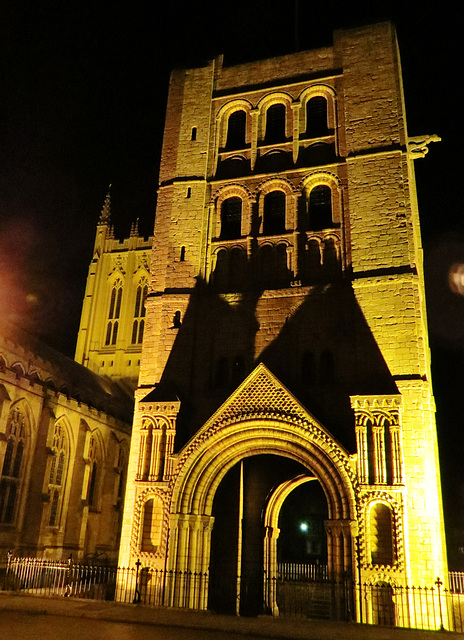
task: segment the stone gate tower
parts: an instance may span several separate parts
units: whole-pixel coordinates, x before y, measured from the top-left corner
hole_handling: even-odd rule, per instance
[[[139,559],[143,566],[207,577],[201,585],[169,584],[168,602],[177,606],[235,608],[240,612],[278,611],[278,597],[265,578],[274,578],[280,562],[316,564],[330,575],[377,584],[430,586],[437,577],[447,578],[436,434],[425,310],[422,256],[413,167],[414,158],[424,155],[428,138],[408,138],[398,49],[393,25],[385,23],[334,33],[334,46],[227,68],[219,58],[199,68],[174,71],[170,82],[139,385],[136,403],[119,565],[132,566]],[[291,517],[297,512],[306,518],[299,528],[308,534],[300,552]]]

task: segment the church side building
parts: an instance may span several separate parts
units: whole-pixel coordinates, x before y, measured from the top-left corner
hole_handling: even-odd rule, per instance
[[[0,567],[4,565],[8,555],[40,557],[51,560],[65,560],[71,555],[75,561],[115,563],[117,558],[130,442],[130,425],[132,414],[132,398],[110,379],[99,376],[2,320],[0,324]]]
[[[130,236],[121,240],[115,238],[111,220],[111,198],[108,192],[97,227],[93,255],[89,268],[75,355],[75,360],[95,372],[121,381],[132,391],[136,388],[140,364],[145,322],[145,300],[147,295],[149,280],[149,267],[152,239],[139,236],[137,222],[132,225]]]
[[[227,68],[219,57],[202,67],[174,71],[170,81],[139,383],[137,389],[119,563],[167,570],[180,577],[167,584],[167,601],[173,605],[246,613],[279,612],[275,581],[284,563],[319,565],[330,578],[370,584],[431,586],[438,575],[447,580],[447,569],[436,434],[425,307],[422,255],[413,162],[425,152],[427,138],[408,138],[399,55],[394,27],[388,23],[334,32],[333,46]],[[125,268],[115,261],[105,316],[98,320],[99,345],[104,344],[111,318],[110,294]],[[190,587],[184,575],[206,576],[205,580]],[[359,620],[359,604],[348,607]],[[80,352],[90,358],[91,348],[80,346]]]

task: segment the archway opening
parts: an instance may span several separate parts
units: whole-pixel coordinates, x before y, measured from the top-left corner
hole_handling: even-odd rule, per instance
[[[314,567],[325,567],[327,563],[327,538],[324,524],[328,517],[328,507],[326,498],[322,487],[318,481],[314,480],[300,485],[293,489],[284,502],[279,512],[278,526],[280,531],[277,543],[277,557],[279,565],[308,565]]]
[[[264,558],[265,526],[264,519],[267,504],[275,489],[284,482],[309,472],[303,465],[284,457],[271,454],[261,454],[245,458],[233,466],[227,473],[220,484],[214,497],[212,514],[215,520],[211,540],[210,571],[208,602],[208,607],[217,612],[252,616],[262,613],[265,608],[263,588],[264,580]]]

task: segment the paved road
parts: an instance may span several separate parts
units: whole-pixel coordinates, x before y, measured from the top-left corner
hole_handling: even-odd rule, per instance
[[[228,632],[219,632],[202,629],[186,629],[170,627],[110,622],[80,618],[75,618],[0,611],[0,638],[7,640],[47,640],[51,638],[64,638],[68,640],[217,640],[243,640],[244,635]],[[261,637],[246,635],[247,640],[263,640],[262,635]]]

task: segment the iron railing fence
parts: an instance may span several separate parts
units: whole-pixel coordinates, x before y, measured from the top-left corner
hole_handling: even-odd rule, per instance
[[[451,592],[457,593],[464,594],[464,572],[458,571],[449,571],[449,587]]]
[[[348,576],[338,580],[330,579],[325,567],[279,564],[276,575],[264,576],[262,587],[262,611],[290,617],[303,617],[330,620],[348,621],[420,629],[443,629],[464,633],[464,573],[450,572],[450,589],[444,589],[440,579],[429,587],[400,586],[385,583],[369,584],[357,584]],[[35,595],[47,595],[135,603],[150,606],[178,606],[189,608],[206,609],[209,602],[218,601],[218,594],[209,594],[209,573],[169,571],[141,567],[140,563],[134,568],[125,568],[74,563],[71,559],[64,561],[54,561],[38,558],[17,558],[9,557],[1,575],[0,588],[11,591],[19,591]],[[238,598],[246,599],[246,589],[242,580],[236,578],[227,590]]]
[[[208,573],[203,574],[187,571],[168,571],[138,567],[128,568],[81,564],[70,561],[54,561],[38,558],[13,558],[8,560],[3,580],[3,589],[38,595],[71,597],[101,600],[114,600],[125,603],[138,603],[150,606],[171,606],[174,599],[187,607],[198,601],[198,594],[208,592]]]

